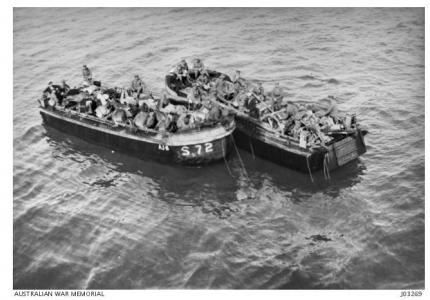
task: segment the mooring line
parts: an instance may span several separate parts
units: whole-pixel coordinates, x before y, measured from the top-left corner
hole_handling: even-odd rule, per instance
[[[249,136],[249,141],[251,152],[253,159],[254,160],[255,160],[255,156],[253,147],[252,142],[250,137]]]
[[[225,165],[231,177],[234,178],[234,177],[229,167],[226,157],[224,147],[224,137],[221,141],[222,145],[223,158],[225,163]]]
[[[314,181],[310,167],[309,160],[310,155],[307,155],[306,157],[307,165],[309,173],[312,183],[314,183]]]
[[[251,182],[247,172],[244,164],[238,149],[236,145],[234,137],[231,134],[231,136],[233,143],[234,146],[240,162],[241,166],[243,169],[245,175],[249,182]]]

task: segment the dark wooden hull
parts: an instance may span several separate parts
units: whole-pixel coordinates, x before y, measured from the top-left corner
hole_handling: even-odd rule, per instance
[[[303,172],[312,172],[317,171],[323,168],[325,163],[328,170],[333,170],[357,158],[366,152],[366,148],[363,136],[365,132],[359,130],[351,135],[347,136],[328,146],[326,150],[320,149],[304,149],[299,147],[298,143],[291,140],[277,136],[270,132],[266,131],[254,122],[248,118],[236,116],[236,124],[237,128],[233,135],[236,143],[239,147],[253,154],[261,157],[283,166]]]
[[[99,144],[124,153],[129,154],[142,159],[150,159],[168,163],[176,163],[190,165],[197,165],[206,164],[221,160],[229,154],[230,150],[231,135],[235,128],[234,124],[230,124],[226,129],[221,123],[211,128],[204,128],[200,130],[193,130],[187,133],[178,133],[172,134],[168,137],[159,135],[148,134],[125,127],[113,128],[102,123],[77,115],[68,115],[63,112],[42,108],[40,108],[41,115],[45,124],[66,133],[71,134],[93,143]]]

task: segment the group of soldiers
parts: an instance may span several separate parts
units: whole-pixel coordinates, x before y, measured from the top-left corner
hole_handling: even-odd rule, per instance
[[[287,101],[282,87],[276,82],[270,92],[266,93],[261,82],[253,83],[243,78],[239,70],[230,78],[224,74],[209,74],[200,58],[193,60],[191,69],[185,60],[181,60],[170,72],[184,88],[189,87],[187,99],[188,105],[173,105],[165,94],[155,99],[146,84],[139,76],[135,75],[128,89],[122,88],[104,89],[99,81],[94,81],[91,71],[85,64],[82,69],[82,74],[84,81],[83,87],[71,89],[64,80],[58,85],[54,85],[50,81],[42,97],[43,103],[52,106],[60,105],[68,108],[70,102],[77,103],[80,110],[103,119],[110,119],[116,124],[129,120],[136,127],[142,129],[154,129],[162,131],[175,131],[194,127],[201,123],[208,121],[216,121],[228,115],[228,110],[221,108],[217,103],[223,103],[262,122],[267,128],[276,132],[301,139],[305,138],[307,144],[324,143],[330,140],[330,136],[326,134],[329,130],[341,130],[347,127],[345,120],[339,119],[333,108],[329,111],[319,109],[311,105],[302,105]]]
[[[326,105],[318,105],[314,103],[297,103],[288,100],[278,82],[275,83],[273,88],[269,93],[265,93],[264,89],[260,81],[255,85],[240,79],[240,74],[238,71],[233,81],[235,85],[235,91],[231,99],[230,103],[239,110],[258,120],[267,128],[272,131],[298,139],[302,147],[317,145],[319,144],[324,145],[332,139],[330,132],[337,131],[348,130],[354,120],[353,116],[340,117],[337,112],[337,105],[334,97],[330,96],[325,99]],[[235,78],[239,78],[239,82]]]
[[[225,74],[220,74],[210,77],[199,58],[190,71],[186,62],[182,60],[171,72],[181,81],[191,83],[192,87],[187,99],[191,103],[214,103],[214,101],[220,101],[249,116],[260,121],[265,127],[272,131],[299,139],[303,147],[311,145],[328,143],[332,138],[328,133],[332,131],[341,131],[349,128],[353,119],[341,118],[337,115],[335,100],[331,95],[327,98],[329,105],[324,108],[319,107],[313,104],[298,104],[288,100],[280,84],[276,81],[270,92],[265,92],[262,82],[253,83],[243,78],[238,69],[230,80]]]
[[[55,85],[49,82],[48,87],[44,90],[42,98],[40,102],[42,106],[49,106],[54,107],[58,106],[69,109],[75,109],[80,112],[89,115],[93,115],[102,119],[111,120],[117,125],[121,123],[129,124],[143,130],[153,129],[162,132],[168,131],[171,132],[193,128],[199,126],[203,123],[220,121],[223,114],[220,108],[210,103],[202,103],[191,108],[184,105],[176,105],[172,104],[164,93],[159,97],[155,98],[143,80],[137,75],[135,75],[129,88],[107,88],[102,87],[100,82],[93,80],[92,72],[85,64],[82,69],[83,83],[81,87],[71,89],[63,79],[62,85]]]

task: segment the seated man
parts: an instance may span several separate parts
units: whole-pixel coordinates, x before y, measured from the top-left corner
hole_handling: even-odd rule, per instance
[[[100,118],[104,118],[106,116],[110,113],[110,102],[108,102],[109,96],[106,94],[99,93],[96,97],[97,99],[97,107],[95,111],[96,116]]]
[[[51,93],[54,89],[54,87],[52,81],[49,81],[48,86],[45,88],[44,93],[47,92],[47,93]]]
[[[66,93],[70,90],[70,86],[65,83],[67,82],[63,79],[61,82],[61,87],[62,91]]]
[[[191,71],[194,73],[194,77],[197,78],[198,78],[199,75],[203,73],[206,73],[204,65],[201,59],[199,58],[197,58],[193,60],[193,67]]]
[[[136,99],[134,97],[130,96],[127,90],[125,89],[123,89],[121,94],[120,101],[121,104],[134,105],[138,104],[137,103]]]
[[[64,80],[62,80],[60,86],[57,86],[57,95],[56,95],[59,101],[60,106],[61,105],[63,104],[63,100],[67,95],[70,90],[70,86],[66,84],[66,81]]]
[[[63,80],[61,82],[60,90],[61,94],[63,97],[67,95],[67,94],[70,90],[70,86],[66,84],[66,82],[67,81]]]
[[[189,69],[187,62],[183,59],[179,62],[177,69],[181,72],[179,73],[183,75],[185,74],[186,75],[188,73]]]
[[[92,84],[92,73],[90,69],[85,65],[83,65],[82,73],[84,81],[90,83],[88,84]]]
[[[202,73],[198,78],[197,81],[198,86],[204,90],[207,91],[210,89],[210,84],[208,75],[206,73]]]
[[[146,128],[147,120],[149,116],[149,110],[148,106],[144,103],[141,108],[140,112],[136,115],[133,121],[134,125],[140,129],[144,129]]]
[[[245,106],[249,111],[249,115],[254,118],[259,119],[260,113],[260,112],[257,106],[258,102],[257,98],[253,95],[246,99],[248,100],[245,102]]]
[[[187,99],[189,103],[191,103],[196,104],[201,102],[201,94],[198,88],[196,87],[194,87],[190,93],[188,95]]]
[[[56,94],[56,90],[54,89],[52,89],[51,93],[49,95],[48,105],[54,108],[58,103],[59,102],[57,97]]]
[[[185,84],[185,79],[188,78],[188,66],[187,62],[183,59],[174,67],[168,72],[175,75],[176,75],[177,79],[178,79],[183,83],[181,84]]]
[[[255,86],[252,90],[252,95],[258,99],[260,101],[264,101],[265,99],[264,90],[261,83],[259,82],[256,87]]]
[[[187,114],[183,113],[185,114],[180,114],[178,118],[176,123],[177,123],[178,130],[184,130],[192,128],[193,126],[192,121],[191,123],[191,118],[190,114]]]
[[[223,74],[222,74],[216,79],[215,83],[215,86],[216,94],[219,96],[223,98],[225,97],[224,84],[225,75]]]
[[[86,91],[84,95],[84,99],[83,101],[85,104],[85,111],[88,115],[89,114],[93,115],[97,107],[97,102],[92,95],[91,95],[87,92]]]
[[[156,125],[158,121],[156,116],[155,112],[150,109],[146,122],[146,127],[151,129],[155,128]]]

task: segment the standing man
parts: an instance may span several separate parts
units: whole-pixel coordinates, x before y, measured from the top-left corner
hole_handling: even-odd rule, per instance
[[[193,61],[193,68],[192,70],[196,79],[198,78],[198,76],[204,73],[206,73],[205,67],[202,60],[199,58],[195,58]]]
[[[84,81],[89,82],[87,83],[92,84],[92,73],[90,69],[85,65],[83,65],[83,67],[82,72]]]
[[[245,80],[241,77],[241,73],[240,70],[236,70],[236,71],[233,77],[232,81],[234,85],[236,93],[236,95],[239,94],[239,91],[243,90],[246,88],[246,84]]]
[[[278,100],[282,100],[283,94],[282,88],[280,87],[279,82],[276,82],[274,88],[273,88],[271,93],[271,97],[278,101]]]
[[[140,94],[147,90],[146,84],[142,81],[138,75],[135,75],[135,76],[131,84],[131,88],[132,92],[138,93],[137,94],[137,98],[139,98]]]
[[[279,82],[276,82],[274,87],[272,91],[271,90],[271,95],[273,102],[273,108],[274,110],[278,110],[281,108],[283,96],[283,92],[281,86],[280,88]]]

